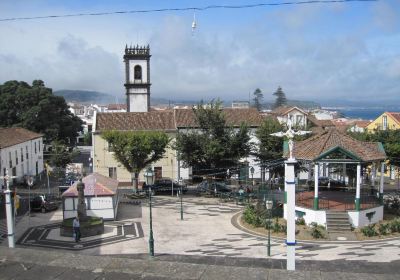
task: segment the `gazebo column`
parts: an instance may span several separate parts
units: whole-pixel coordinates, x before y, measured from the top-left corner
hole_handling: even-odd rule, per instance
[[[318,188],[319,186],[319,164],[317,163],[315,163],[314,170],[314,201],[313,205],[315,210],[318,210],[319,208]]]
[[[346,175],[347,177],[346,170],[347,166],[346,163],[343,163],[343,169],[342,174],[343,178],[343,182],[346,183]]]
[[[361,165],[359,162],[357,165],[356,186],[356,192],[355,205],[355,209],[356,211],[360,211],[360,196],[361,178]]]
[[[383,199],[384,183],[384,169],[385,163],[383,162],[381,162],[381,169],[380,180],[379,197],[380,204],[383,205]]]
[[[372,186],[375,187],[376,173],[376,166],[375,161],[372,165],[372,179],[371,177],[372,181]]]

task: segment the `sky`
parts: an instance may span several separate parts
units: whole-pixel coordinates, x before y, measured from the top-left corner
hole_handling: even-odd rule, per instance
[[[265,101],[273,101],[272,93],[281,85],[288,99],[316,101],[324,105],[347,104],[358,105],[400,105],[400,0],[381,0],[374,2],[361,2],[271,6],[243,9],[214,9],[195,12],[197,27],[193,34],[191,28],[194,11],[173,11],[153,13],[108,15],[13,21],[0,21],[0,83],[10,80],[32,81],[41,78],[52,90],[68,89],[93,90],[111,94],[123,101],[125,96],[123,55],[125,44],[151,45],[151,91],[152,97],[176,100],[194,100],[218,98],[225,100],[248,100],[251,93],[258,87],[263,91]],[[153,1],[35,0],[0,0],[0,20],[5,18],[166,8],[199,7],[218,4],[236,5],[254,3],[272,3],[287,2],[291,0],[245,0]]]

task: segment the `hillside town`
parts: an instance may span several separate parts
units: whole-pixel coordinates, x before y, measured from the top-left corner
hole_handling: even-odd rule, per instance
[[[204,98],[194,90],[187,93],[194,102],[172,101],[174,97],[160,91],[160,66],[167,56],[158,53],[157,41],[142,45],[120,42],[121,78],[118,85],[127,102],[105,103],[100,100],[73,100],[57,94],[44,80],[23,81],[18,77],[8,80],[0,77],[0,279],[26,279],[34,276],[41,279],[223,279],[397,279],[400,251],[400,111],[382,109],[371,119],[345,116],[340,110],[318,105],[318,99],[296,100],[294,88],[277,82],[269,87],[255,87],[249,92],[237,92],[229,98]],[[196,36],[197,21],[194,13],[190,37]],[[167,96],[164,102],[155,101],[158,95]]]

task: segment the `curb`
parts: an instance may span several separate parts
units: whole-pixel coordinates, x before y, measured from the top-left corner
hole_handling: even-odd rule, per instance
[[[332,244],[346,245],[347,244],[374,244],[383,243],[389,241],[391,241],[400,240],[400,237],[395,237],[391,238],[388,238],[376,240],[351,241],[335,241],[327,240],[321,241],[299,240],[296,239],[298,245],[299,244],[315,244],[319,245]],[[231,220],[231,224],[238,229],[247,233],[254,236],[263,238],[267,239],[267,236],[254,231],[243,226],[240,220],[243,211],[240,211],[232,216]],[[275,241],[276,242],[285,243],[285,239],[283,238],[276,237],[271,235],[271,240]]]

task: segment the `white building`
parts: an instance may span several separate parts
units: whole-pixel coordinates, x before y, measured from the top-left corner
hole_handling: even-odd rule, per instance
[[[23,128],[11,127],[13,128],[0,128],[0,166],[1,174],[5,175],[7,168],[10,175],[18,177],[12,181],[13,183],[17,182],[21,182],[25,179],[24,176],[31,175],[38,175],[43,172],[44,167],[43,164],[43,135],[28,130]],[[0,185],[2,189],[4,186],[4,182],[0,179]]]
[[[280,124],[286,124],[289,118],[290,120],[291,118],[292,124],[296,127],[305,128],[307,125],[307,121],[308,113],[303,110],[295,106],[293,107],[279,107],[274,109],[271,113],[272,115],[276,117]]]
[[[105,220],[112,220],[116,219],[119,200],[118,199],[118,181],[114,179],[101,175],[97,173],[93,173],[83,178],[82,181],[85,184],[84,193],[86,208],[88,216],[101,217]],[[67,190],[62,194],[63,206],[63,219],[66,219],[76,217],[77,213],[78,200],[77,181]]]

